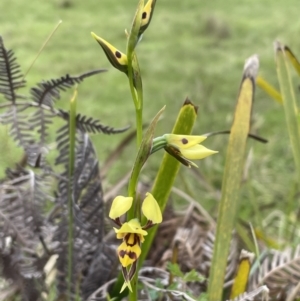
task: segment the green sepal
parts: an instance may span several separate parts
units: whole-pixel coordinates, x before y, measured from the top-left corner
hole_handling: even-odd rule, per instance
[[[131,58],[131,57],[138,42],[139,38],[139,33],[141,25],[142,20],[142,16],[144,7],[144,0],[140,0],[138,4],[136,12],[133,20],[131,29],[129,35],[127,45],[127,56]]]

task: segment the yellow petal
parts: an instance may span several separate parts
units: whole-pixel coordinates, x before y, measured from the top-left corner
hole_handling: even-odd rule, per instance
[[[214,154],[219,152],[211,150],[201,145],[197,144],[198,145],[194,145],[194,146],[187,149],[180,149],[181,155],[186,158],[192,160],[198,159],[202,159],[206,157]]]
[[[109,216],[111,219],[115,219],[121,216],[127,212],[131,207],[132,206],[133,198],[131,197],[118,196],[113,200],[109,214]]]
[[[111,64],[117,69],[127,74],[128,70],[128,65],[127,56],[112,45],[110,43],[98,36],[94,33],[92,32],[91,34],[98,43],[102,48]]]
[[[141,253],[141,250],[139,245],[137,242],[135,245],[131,246],[127,245],[125,241],[118,247],[118,253],[119,259],[123,267],[126,267],[130,265],[138,259]]]
[[[116,233],[117,233],[117,238],[123,238],[124,236],[124,234],[132,233],[137,234],[141,234],[139,235],[144,236],[148,234],[147,231],[143,230],[138,219],[133,219],[128,222],[123,223],[120,229],[118,229],[114,228]]]
[[[142,207],[142,211],[145,217],[154,224],[161,223],[162,221],[162,214],[159,206],[156,200],[151,193],[147,192],[146,195],[146,197],[143,202]]]
[[[167,142],[167,143],[180,149],[186,149],[198,144],[204,141],[207,137],[205,136],[201,136],[185,135],[165,134],[164,136]]]

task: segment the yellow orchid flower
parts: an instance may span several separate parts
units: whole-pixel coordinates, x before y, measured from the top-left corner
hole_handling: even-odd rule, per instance
[[[118,253],[119,259],[123,267],[130,265],[137,260],[141,253],[140,243],[144,242],[144,236],[148,235],[147,231],[143,230],[140,223],[137,219],[133,219],[128,222],[122,224],[121,228],[119,229],[114,228],[118,240],[119,239],[123,239],[122,244],[118,248]]]
[[[166,140],[167,144],[171,145],[180,149],[187,148],[189,148],[202,142],[208,137],[204,136],[186,135],[185,135],[165,134],[164,137]]]
[[[124,223],[121,222],[120,217],[128,211],[132,205],[133,201],[132,197],[117,196],[113,201],[109,214],[109,217],[121,228],[113,228],[116,234],[116,238],[123,240],[117,250],[118,256],[122,267],[122,271],[125,281],[122,287],[121,292],[127,287],[131,290],[131,286],[130,282],[135,273],[138,259],[141,253],[141,244],[145,240],[144,236],[148,234],[147,230],[155,224],[162,222],[162,214],[159,205],[151,193],[147,192],[141,208],[144,215],[148,221],[144,226],[141,226],[140,221],[136,218]],[[126,268],[131,265],[129,272]]]
[[[98,43],[102,48],[107,57],[110,62],[114,67],[127,75],[128,73],[128,68],[127,55],[123,53],[116,48],[108,42],[95,34],[96,33],[90,32],[93,37]]]
[[[209,149],[199,144],[204,141],[208,137],[204,136],[180,135],[170,134],[166,134],[163,136],[167,144],[164,147],[167,152],[178,160],[183,164],[189,167],[194,166],[199,167],[194,163],[189,160],[199,160],[219,152]]]

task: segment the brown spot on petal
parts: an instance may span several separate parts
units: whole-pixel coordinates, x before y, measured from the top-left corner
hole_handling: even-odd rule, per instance
[[[116,50],[115,55],[117,58],[121,58],[122,55],[121,54],[118,50],[117,52]]]
[[[131,237],[132,233],[128,233],[124,238],[125,243],[126,241],[127,246],[131,246],[131,247],[137,244],[137,243],[140,244],[139,236],[136,234],[134,234],[134,236],[133,243],[129,243],[130,235]]]
[[[142,17],[142,19],[146,19],[147,15],[147,12],[143,12]]]
[[[182,140],[182,144],[187,144],[188,143],[188,139],[184,138]]]
[[[135,252],[128,251],[124,250],[120,250],[119,252],[119,256],[122,258],[123,258],[127,255],[130,259],[135,260],[137,259],[137,256]]]

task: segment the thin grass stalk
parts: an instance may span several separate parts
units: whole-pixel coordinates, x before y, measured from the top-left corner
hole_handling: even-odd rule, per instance
[[[224,280],[232,233],[234,226],[237,210],[239,198],[240,183],[241,183],[244,164],[246,151],[246,144],[249,131],[255,83],[255,79],[258,69],[258,59],[256,55],[247,60],[245,66],[233,122],[231,129],[227,151],[225,168],[223,176],[222,189],[222,196],[219,208],[216,236],[209,280],[208,295],[209,301],[216,301],[222,299]]]
[[[68,191],[68,272],[67,276],[68,288],[68,296],[71,296],[72,292],[72,283],[73,249],[74,227],[73,204],[73,179],[75,159],[75,151],[76,129],[76,106],[77,88],[76,88],[72,97],[70,101],[70,108],[69,131],[69,137],[70,141],[69,146],[69,158]]]

